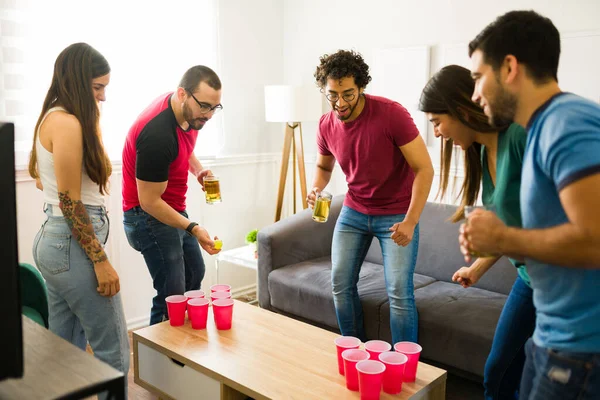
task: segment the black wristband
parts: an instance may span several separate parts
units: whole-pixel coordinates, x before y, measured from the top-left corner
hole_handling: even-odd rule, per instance
[[[186,230],[189,234],[193,236],[193,235],[192,231],[195,226],[197,226],[199,225],[195,222],[191,222],[186,229]]]

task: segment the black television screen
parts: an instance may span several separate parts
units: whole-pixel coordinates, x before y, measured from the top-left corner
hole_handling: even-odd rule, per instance
[[[0,331],[0,380],[13,377],[17,378],[23,376],[23,356],[21,306],[17,241],[16,195],[15,186],[14,130],[14,125],[10,123],[0,123],[0,320],[2,324]]]

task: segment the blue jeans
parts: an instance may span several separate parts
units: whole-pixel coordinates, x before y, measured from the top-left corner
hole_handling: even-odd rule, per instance
[[[34,260],[45,279],[48,291],[49,309],[49,327],[51,331],[85,351],[88,340],[96,357],[127,375],[130,361],[129,344],[126,325],[120,293],[112,297],[101,296],[97,291],[98,284],[92,262],[77,241],[71,237],[71,231],[63,216],[54,216],[52,210],[58,210],[57,206],[47,205],[47,218],[34,240],[33,253]],[[87,211],[98,239],[103,245],[107,242],[109,231],[109,221],[104,207],[86,206]]]
[[[533,303],[533,291],[521,278],[517,277],[500,316],[496,329],[490,353],[487,359],[484,371],[485,400],[493,400],[517,399],[519,387],[525,361],[525,344],[532,335],[535,327],[535,309]]]
[[[137,206],[124,212],[124,226],[127,239],[131,247],[142,254],[153,281],[153,286],[157,293],[152,302],[150,325],[155,324],[168,319],[165,297],[176,294],[182,294],[186,291],[199,289],[205,273],[205,266],[197,239],[189,234],[184,230],[175,228],[162,223]],[[186,211],[179,213],[188,218]]]
[[[372,216],[366,215],[344,206],[341,211],[334,230],[332,249],[332,289],[337,318],[342,335],[359,337],[363,342],[367,339],[365,335],[362,306],[359,297],[357,287],[360,270],[374,236],[379,240],[382,250],[385,280],[390,306],[390,323],[393,342],[406,341],[417,342],[418,320],[414,297],[413,275],[417,257],[419,234],[419,225],[416,226],[412,240],[407,247],[398,246],[391,238],[392,233],[389,229],[396,223],[404,220],[405,214],[394,215]]]
[[[554,350],[536,346],[533,342],[533,339],[529,339],[526,345],[526,361],[521,382],[520,393],[520,400],[594,400],[600,399],[600,353],[574,353]]]

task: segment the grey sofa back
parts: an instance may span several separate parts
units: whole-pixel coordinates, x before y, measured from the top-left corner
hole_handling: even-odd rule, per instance
[[[422,214],[419,226],[419,244],[416,273],[432,277],[441,281],[451,282],[452,275],[462,266],[466,265],[458,245],[458,235],[459,223],[453,223],[448,220],[457,208],[451,205],[427,202]],[[483,289],[505,294],[509,293],[516,277],[516,268],[504,257],[499,260],[497,264],[486,273],[476,286]],[[366,260],[374,263],[383,264],[381,249],[378,240],[373,240],[367,255]]]

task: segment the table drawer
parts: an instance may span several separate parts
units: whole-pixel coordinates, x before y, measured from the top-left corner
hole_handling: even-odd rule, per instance
[[[220,382],[176,361],[154,349],[142,343],[138,342],[138,363],[139,379],[161,391],[165,394],[175,399],[180,400],[192,399],[219,400],[221,397],[221,386]]]

